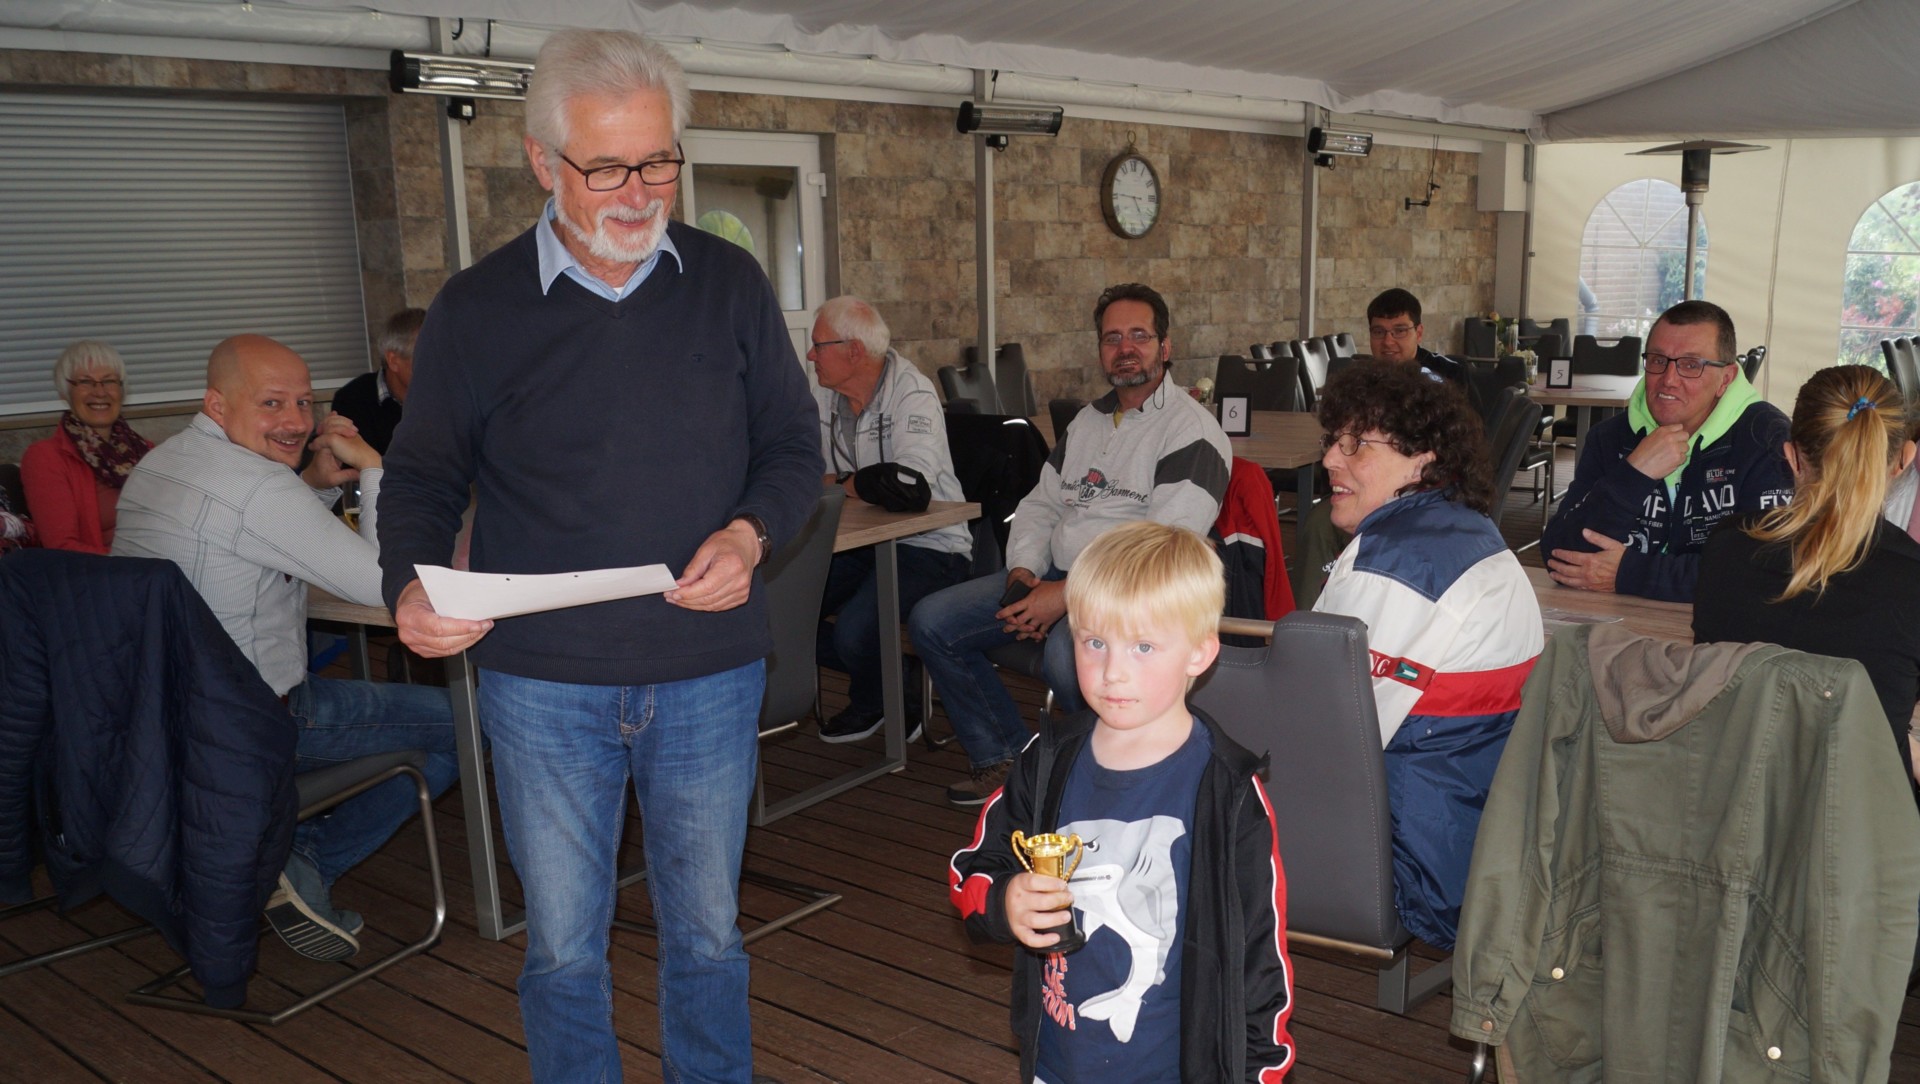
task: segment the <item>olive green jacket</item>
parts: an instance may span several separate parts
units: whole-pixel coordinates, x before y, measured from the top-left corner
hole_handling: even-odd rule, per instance
[[[1505,1046],[1515,1084],[1543,1081],[1885,1081],[1920,920],[1920,823],[1873,689],[1859,664],[1757,644],[1688,645],[1637,637],[1612,625],[1556,633],[1532,673],[1480,824],[1454,959],[1454,1034]]]

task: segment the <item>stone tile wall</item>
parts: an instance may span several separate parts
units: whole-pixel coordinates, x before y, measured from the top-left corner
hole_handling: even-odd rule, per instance
[[[1167,294],[1174,319],[1173,349],[1182,381],[1210,372],[1212,357],[1298,334],[1301,140],[1292,137],[1069,118],[1057,138],[1018,138],[996,158],[999,337],[1022,343],[1041,398],[1098,392],[1090,306],[1102,286],[1121,281],[1145,281]],[[703,91],[696,95],[695,127],[822,134],[831,148],[829,289],[867,296],[888,317],[901,351],[927,371],[958,361],[975,332],[972,147],[954,128],[951,108]],[[0,87],[95,87],[339,98],[345,102],[370,339],[391,311],[428,304],[448,275],[436,98],[388,94],[381,72],[0,49]],[[1320,174],[1319,326],[1310,333],[1350,330],[1364,340],[1364,305],[1380,288],[1405,285],[1425,300],[1429,345],[1456,347],[1463,315],[1492,307],[1495,216],[1475,212],[1475,156],[1378,145],[1373,155]],[[525,163],[519,103],[484,101],[477,120],[463,129],[470,238],[477,259],[527,228],[545,198]],[[1131,141],[1152,162],[1162,181],[1162,220],[1146,237],[1129,242],[1110,232],[1100,214],[1098,186],[1105,164]],[[1401,200],[1420,195],[1430,165],[1442,186],[1430,208],[1406,210]]]

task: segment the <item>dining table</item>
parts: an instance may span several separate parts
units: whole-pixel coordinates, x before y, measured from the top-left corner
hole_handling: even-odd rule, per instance
[[[1657,600],[1631,595],[1583,590],[1558,584],[1544,567],[1526,567],[1525,572],[1536,593],[1547,634],[1578,624],[1618,622],[1628,629],[1642,635],[1690,643],[1692,639],[1692,603]]]
[[[1551,388],[1546,385],[1544,375],[1526,388],[1527,396],[1544,407],[1564,406],[1572,410],[1574,416],[1576,455],[1582,447],[1600,409],[1625,409],[1640,378],[1636,375],[1574,374],[1570,388]]]
[[[481,937],[499,941],[525,928],[524,913],[507,911],[500,892],[499,847],[493,831],[492,800],[487,787],[486,753],[478,711],[475,670],[464,652],[446,659],[449,698],[454,721],[463,810],[476,903],[476,924]],[[904,538],[951,525],[965,523],[981,514],[978,503],[934,501],[923,511],[894,513],[852,498],[844,503],[833,546],[836,553],[875,545],[882,629],[900,627],[897,543]],[[884,749],[880,759],[855,765],[838,776],[780,800],[767,817],[787,814],[903,768],[906,764],[904,660],[899,636],[881,636]],[[360,605],[309,586],[307,618],[368,628],[394,628],[393,616],[385,607]],[[644,877],[644,870],[622,871],[619,883],[622,887]],[[364,646],[357,651],[356,674],[367,677]]]

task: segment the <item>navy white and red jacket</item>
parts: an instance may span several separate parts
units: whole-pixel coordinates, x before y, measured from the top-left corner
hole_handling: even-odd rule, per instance
[[[1336,560],[1314,609],[1359,618],[1367,624],[1373,687],[1383,747],[1392,818],[1397,910],[1406,928],[1435,947],[1450,948],[1454,939],[1477,825],[1527,677],[1544,644],[1537,593],[1489,517],[1449,498],[1449,491],[1430,490],[1392,499],[1363,519],[1353,540]]]
[[[1293,1004],[1292,976],[1285,935],[1286,889],[1271,808],[1257,774],[1264,762],[1234,742],[1204,712],[1193,710],[1194,719],[1211,730],[1212,755],[1196,796],[1181,979],[1181,1081],[1185,1084],[1218,1084],[1231,1081],[1276,1084],[1293,1068],[1296,1052],[1287,1027]],[[1022,870],[1010,847],[1011,832],[1048,832],[1057,826],[1060,798],[1075,760],[1085,750],[1096,716],[1089,710],[1043,728],[1015,761],[1005,786],[983,806],[972,840],[950,860],[950,896],[975,942],[1013,942],[1003,902],[1010,878]],[[1011,1024],[1022,1045],[1021,1081],[1032,1081],[1042,1012],[1041,956],[1023,949],[1015,957],[1010,1005]]]

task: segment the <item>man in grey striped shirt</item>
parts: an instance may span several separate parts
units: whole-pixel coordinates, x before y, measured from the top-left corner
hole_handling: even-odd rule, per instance
[[[344,416],[330,415],[315,434],[310,376],[305,362],[291,349],[267,337],[243,334],[220,343],[210,356],[203,410],[178,434],[154,448],[122,489],[114,555],[165,558],[178,564],[270,687],[286,702],[299,729],[296,769],[304,772],[380,752],[415,749],[427,751],[426,776],[436,796],[457,778],[450,704],[440,689],[310,677],[307,673],[306,598],[309,583],[362,605],[382,606],[376,537],[382,459]],[[299,826],[278,890],[268,903],[268,918],[293,948],[317,959],[343,959],[357,951],[361,916],[332,906],[329,889],[338,877],[382,845],[416,808],[411,783],[397,778]],[[362,489],[358,534],[329,513],[343,484],[357,477]],[[315,455],[303,471],[299,462],[310,447]]]

